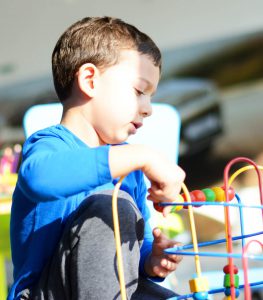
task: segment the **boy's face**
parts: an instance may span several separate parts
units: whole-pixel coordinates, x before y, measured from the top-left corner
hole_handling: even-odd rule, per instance
[[[92,124],[99,138],[101,144],[116,144],[124,142],[130,134],[135,134],[138,128],[142,126],[144,118],[150,115],[152,111],[151,104],[151,98],[157,87],[160,74],[159,67],[155,66],[150,58],[133,50],[123,50],[120,54],[120,58],[118,63],[108,68],[98,75],[96,82],[96,93],[92,103],[93,113],[94,117],[92,121]]]

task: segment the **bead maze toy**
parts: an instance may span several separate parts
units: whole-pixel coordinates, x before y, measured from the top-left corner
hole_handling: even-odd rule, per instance
[[[258,282],[248,282],[248,259],[263,261],[263,255],[249,255],[248,250],[251,243],[258,243],[263,251],[263,244],[258,240],[252,240],[246,243],[247,238],[263,235],[263,231],[248,234],[244,234],[244,228],[243,209],[257,209],[261,210],[263,218],[263,207],[262,182],[260,170],[263,170],[263,167],[257,166],[254,162],[247,158],[239,157],[230,161],[225,168],[224,173],[224,187],[214,187],[210,189],[196,190],[189,193],[185,185],[183,188],[184,194],[181,195],[176,203],[172,203],[174,212],[184,208],[188,209],[193,244],[189,245],[179,246],[175,248],[165,249],[166,254],[176,254],[181,255],[194,256],[195,260],[196,275],[195,278],[189,280],[189,284],[191,293],[172,298],[178,300],[191,298],[197,300],[207,300],[209,295],[223,293],[224,295],[224,300],[237,299],[240,293],[240,289],[244,289],[244,296],[246,300],[251,300],[251,287],[261,286],[263,290],[263,264],[262,267],[262,272]],[[225,228],[225,239],[221,239],[217,240],[200,243],[197,242],[197,236],[195,228],[193,208],[202,206],[203,205],[224,206]],[[260,205],[246,205],[242,203],[240,198],[231,185],[235,178],[243,172],[251,169],[255,169],[257,173],[260,199]],[[202,276],[199,256],[214,257],[226,257],[228,262],[223,268],[224,276],[224,280],[222,284],[222,288],[214,289],[209,290],[209,282],[208,278]],[[230,215],[230,207],[236,207],[239,209],[240,221],[241,235],[233,237],[232,233]],[[199,247],[219,244],[220,243],[226,243],[226,253],[204,252],[199,252]],[[238,268],[234,264],[234,259],[242,259],[242,264],[244,276],[244,284],[239,286],[239,281]],[[244,162],[250,165],[239,169],[229,179],[229,172],[234,163]],[[232,241],[241,240],[242,246],[242,253],[234,253]],[[171,205],[171,203],[163,203],[153,205],[160,212],[165,205]],[[194,248],[193,252],[185,251]],[[236,199],[237,203],[229,202]]]
[[[188,210],[192,239],[193,243],[188,245],[178,246],[174,248],[165,249],[165,253],[182,255],[193,256],[195,265],[196,273],[189,281],[190,293],[172,298],[174,300],[187,299],[202,300],[209,299],[209,295],[222,294],[223,300],[233,300],[238,298],[240,294],[240,289],[244,290],[244,300],[252,300],[251,289],[257,287],[263,290],[263,265],[257,282],[249,282],[248,277],[248,260],[255,260],[259,262],[263,262],[263,255],[248,254],[249,246],[253,243],[259,245],[262,253],[263,251],[263,244],[260,240],[254,239],[247,242],[247,238],[262,237],[263,231],[254,232],[249,234],[244,234],[244,226],[243,209],[256,209],[260,210],[262,215],[261,226],[263,230],[263,203],[262,180],[260,170],[263,170],[263,166],[258,166],[255,162],[245,157],[237,157],[229,162],[226,166],[224,172],[224,183],[223,187],[215,187],[189,192],[185,185],[182,186],[184,194],[179,195],[177,202],[172,202],[154,204],[154,208],[160,212],[163,210],[164,206],[172,205],[172,212],[177,212],[184,208]],[[224,209],[225,233],[225,238],[198,243],[194,217],[194,209],[203,205],[222,206]],[[240,198],[231,185],[237,176],[245,171],[253,169],[257,172],[260,201],[260,205],[250,205],[242,203]],[[200,256],[207,257],[219,257],[227,258],[227,264],[223,267],[224,279],[222,283],[222,288],[209,289],[209,278],[202,276],[200,260]],[[114,223],[119,275],[122,299],[126,299],[125,290],[124,278],[122,278],[122,263],[118,220]],[[241,234],[238,236],[233,236],[230,215],[230,208],[238,208],[239,214]],[[224,242],[227,250],[223,253],[211,252],[203,252],[199,251],[200,247],[222,244]],[[244,278],[244,284],[239,284],[239,271],[237,267],[234,263],[234,259],[241,259]],[[117,195],[122,179],[117,184],[113,198],[113,217],[117,212]],[[230,168],[237,163],[246,163],[247,165],[239,169],[229,178]],[[234,253],[233,248],[233,241],[238,241],[241,240],[242,249],[241,253]],[[233,203],[235,199],[238,203]],[[194,251],[186,251],[192,249]]]

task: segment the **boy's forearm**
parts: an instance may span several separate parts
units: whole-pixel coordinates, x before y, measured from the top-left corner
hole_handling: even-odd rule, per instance
[[[129,145],[113,146],[111,147],[109,153],[109,165],[111,174],[113,178],[115,178],[128,175],[131,172],[139,169],[143,170],[147,163],[147,153],[149,156],[149,151],[147,146],[141,145],[131,145],[127,144]]]
[[[177,165],[173,162],[168,160],[166,156],[147,146],[143,145],[125,145],[121,146],[114,146],[110,148],[109,155],[109,166],[112,178],[115,178],[126,175],[135,170],[141,169],[150,181],[150,189],[148,190],[149,194],[147,199],[157,202],[165,202],[167,201],[172,202],[176,200],[181,188],[182,183],[185,177],[184,171]],[[170,207],[164,208],[164,214],[166,214]]]

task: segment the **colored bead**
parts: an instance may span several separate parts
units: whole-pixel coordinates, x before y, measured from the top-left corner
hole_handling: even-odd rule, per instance
[[[225,201],[225,194],[224,190],[220,187],[212,187],[212,189],[216,195],[216,200],[214,201],[218,202],[222,202]]]
[[[228,187],[228,189],[229,201],[233,200],[233,199],[235,196],[235,191],[232,187]],[[224,187],[221,188],[225,191]]]
[[[171,211],[173,213],[177,211],[181,211],[179,210],[183,209],[183,205],[174,205]],[[175,202],[182,203],[184,203],[184,199],[182,195],[179,194]]]
[[[226,296],[231,296],[231,291],[230,287],[226,287],[228,288],[225,288],[224,292]],[[238,298],[240,294],[240,293],[239,289],[235,289],[235,297]]]
[[[231,266],[227,265],[225,267],[224,265],[223,272],[226,274],[230,274],[230,267]],[[236,274],[238,273],[238,269],[236,265],[233,265],[233,273]]]
[[[163,212],[164,206],[159,205],[159,203],[155,202],[154,201],[153,205],[156,211],[161,212]],[[171,213],[173,213],[182,209],[183,208],[183,204],[182,206],[178,205],[174,205],[171,210]],[[179,194],[175,202],[184,203],[184,198]]]
[[[184,224],[181,217],[178,213],[170,213],[165,217],[164,218],[162,214],[157,214],[155,217],[156,222],[157,226],[169,239],[173,239],[180,233],[184,232],[185,228],[184,229]]]
[[[231,287],[230,280],[230,274],[225,274],[224,279],[224,287]],[[234,275],[234,285],[235,287],[239,287],[239,277],[238,275]]]
[[[207,300],[208,298],[208,292],[197,292],[193,294],[193,299],[198,300]]]
[[[195,202],[195,197],[193,193],[191,192],[189,192],[190,197],[191,201],[191,202]],[[187,199],[185,194],[183,192],[182,196],[184,200],[185,203],[188,203]],[[183,206],[184,209],[188,209],[189,205],[185,205],[187,206]]]
[[[192,293],[207,291],[209,287],[208,286],[208,281],[206,277],[200,277],[196,278],[189,280],[190,289]]]
[[[207,189],[202,189],[202,190],[206,197],[206,201],[209,202],[214,202],[216,200],[216,196],[215,192],[211,189],[209,188],[205,188]]]
[[[194,199],[193,202],[205,202],[206,200],[206,196],[203,191],[199,190],[195,190],[190,193],[191,194],[192,194]],[[199,207],[202,205],[197,205],[199,206],[195,206],[195,207]]]
[[[155,210],[159,212],[163,212],[164,206],[160,206],[159,203],[155,202],[153,204]]]

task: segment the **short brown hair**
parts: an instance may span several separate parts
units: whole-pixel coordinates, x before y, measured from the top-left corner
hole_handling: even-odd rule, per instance
[[[81,66],[86,63],[91,63],[102,69],[118,63],[119,51],[123,49],[133,49],[142,54],[148,55],[152,60],[155,66],[158,66],[161,70],[161,54],[159,49],[150,37],[140,31],[132,25],[126,23],[120,19],[108,17],[87,17],[75,23],[64,32],[57,42],[52,54],[52,68],[54,84],[58,97],[62,102],[70,96],[72,87],[76,73]]]

